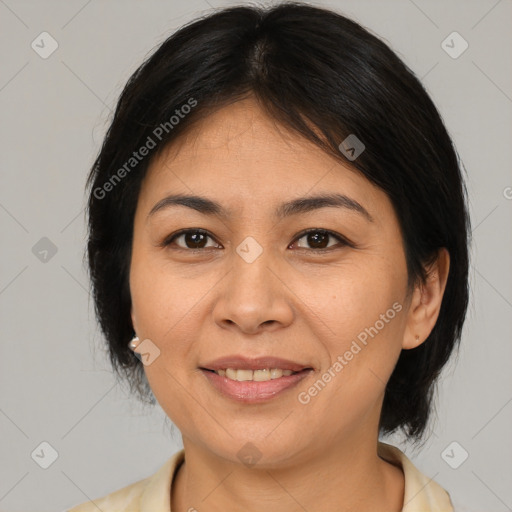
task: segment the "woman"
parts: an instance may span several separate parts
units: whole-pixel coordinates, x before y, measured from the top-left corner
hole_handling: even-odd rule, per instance
[[[418,512],[454,510],[448,492],[417,469],[400,449],[380,441],[379,436],[402,430],[412,442],[420,442],[428,422],[436,379],[460,338],[468,301],[468,263],[469,225],[464,186],[457,155],[436,108],[418,80],[388,46],[353,21],[328,10],[291,2],[270,8],[232,7],[188,24],[164,42],[131,77],[122,94],[101,150],[90,175],[88,256],[97,314],[108,343],[113,366],[143,399],[153,395],[182,434],[184,449],[171,457],[156,473],[99,499],[73,507],[71,511],[148,511],[291,510]]]

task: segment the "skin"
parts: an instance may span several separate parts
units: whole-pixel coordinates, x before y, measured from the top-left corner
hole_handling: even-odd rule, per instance
[[[135,217],[130,282],[133,327],[141,340],[149,339],[160,349],[160,356],[144,368],[155,397],[182,435],[186,458],[172,485],[172,512],[233,510],[259,511],[266,508],[283,511],[401,511],[403,503],[404,481],[402,470],[377,455],[378,425],[385,387],[402,349],[412,349],[426,339],[437,319],[449,269],[449,255],[443,248],[426,284],[407,294],[406,261],[397,217],[387,195],[357,172],[266,116],[252,97],[219,110],[153,160],[141,189]],[[232,353],[254,357],[270,355],[305,363],[316,370],[295,388],[261,404],[240,404],[217,393],[198,368],[203,363]],[[397,301],[403,308],[306,406],[296,399],[347,351],[358,334],[374,324]],[[272,213],[279,204],[305,195],[339,192],[359,202],[373,216],[373,223],[354,210],[329,207],[276,220]],[[231,210],[231,216],[220,219],[180,205],[147,216],[155,203],[173,192],[210,197]],[[345,245],[331,236],[320,249],[298,233],[307,228],[323,228],[348,238],[356,247]],[[177,237],[167,248],[160,244],[178,229],[206,229],[210,235],[194,253],[194,238]],[[235,248],[249,235],[264,249],[261,255],[250,264],[240,257]],[[255,466],[245,467],[236,453],[250,441],[262,455]]]

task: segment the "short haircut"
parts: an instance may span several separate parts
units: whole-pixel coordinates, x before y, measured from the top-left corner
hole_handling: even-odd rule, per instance
[[[386,435],[400,428],[410,440],[417,442],[422,438],[433,407],[432,399],[437,378],[460,339],[468,303],[468,251],[471,233],[466,191],[458,156],[440,114],[417,77],[385,43],[357,23],[337,13],[302,3],[288,2],[269,8],[238,6],[222,9],[188,23],[159,45],[129,79],[120,96],[112,120],[86,183],[90,190],[87,207],[89,232],[87,254],[96,315],[107,342],[111,362],[119,377],[125,377],[140,399],[154,402],[141,362],[127,345],[134,333],[130,312],[129,274],[134,216],[141,184],[149,165],[160,151],[215,111],[252,95],[272,118],[356,170],[387,194],[397,215],[403,237],[408,276],[408,290],[428,277],[424,268],[434,261],[439,248],[445,247],[450,253],[450,270],[439,316],[429,338],[416,348],[402,351],[386,387],[378,433]],[[351,134],[364,143],[366,149],[353,161],[339,146]],[[134,160],[133,151],[154,145],[147,157]]]

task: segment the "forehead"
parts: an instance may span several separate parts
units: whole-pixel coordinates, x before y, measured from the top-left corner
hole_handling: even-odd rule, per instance
[[[170,144],[151,163],[140,194],[150,209],[157,201],[171,193],[202,195],[215,198],[238,212],[249,208],[248,201],[260,206],[271,203],[275,206],[298,196],[338,193],[351,197],[378,215],[378,203],[388,201],[385,193],[375,186],[358,171],[323,151],[316,145],[279,124],[265,113],[253,99],[246,99],[223,108],[199,122],[181,137]]]

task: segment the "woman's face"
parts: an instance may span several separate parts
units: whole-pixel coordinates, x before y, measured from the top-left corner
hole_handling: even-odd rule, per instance
[[[408,324],[407,271],[399,224],[387,195],[357,173],[298,136],[279,128],[249,99],[219,111],[153,161],[141,189],[135,217],[130,280],[133,326],[143,343],[146,375],[155,396],[186,442],[240,464],[242,454],[259,458],[260,464],[279,464],[317,455],[337,441],[375,439],[384,391],[403,345],[415,335]],[[262,382],[236,382],[204,370],[214,360],[230,356],[283,358],[310,369],[295,376],[285,376]],[[170,203],[150,212],[163,198],[177,194],[204,198],[219,204],[223,214]],[[338,194],[347,197],[337,207],[308,203],[314,196]],[[305,200],[295,208],[282,208],[282,204]],[[188,234],[171,235],[187,228],[192,231]],[[268,372],[262,371],[256,378],[267,378]],[[239,372],[238,378],[245,378],[252,373]]]

